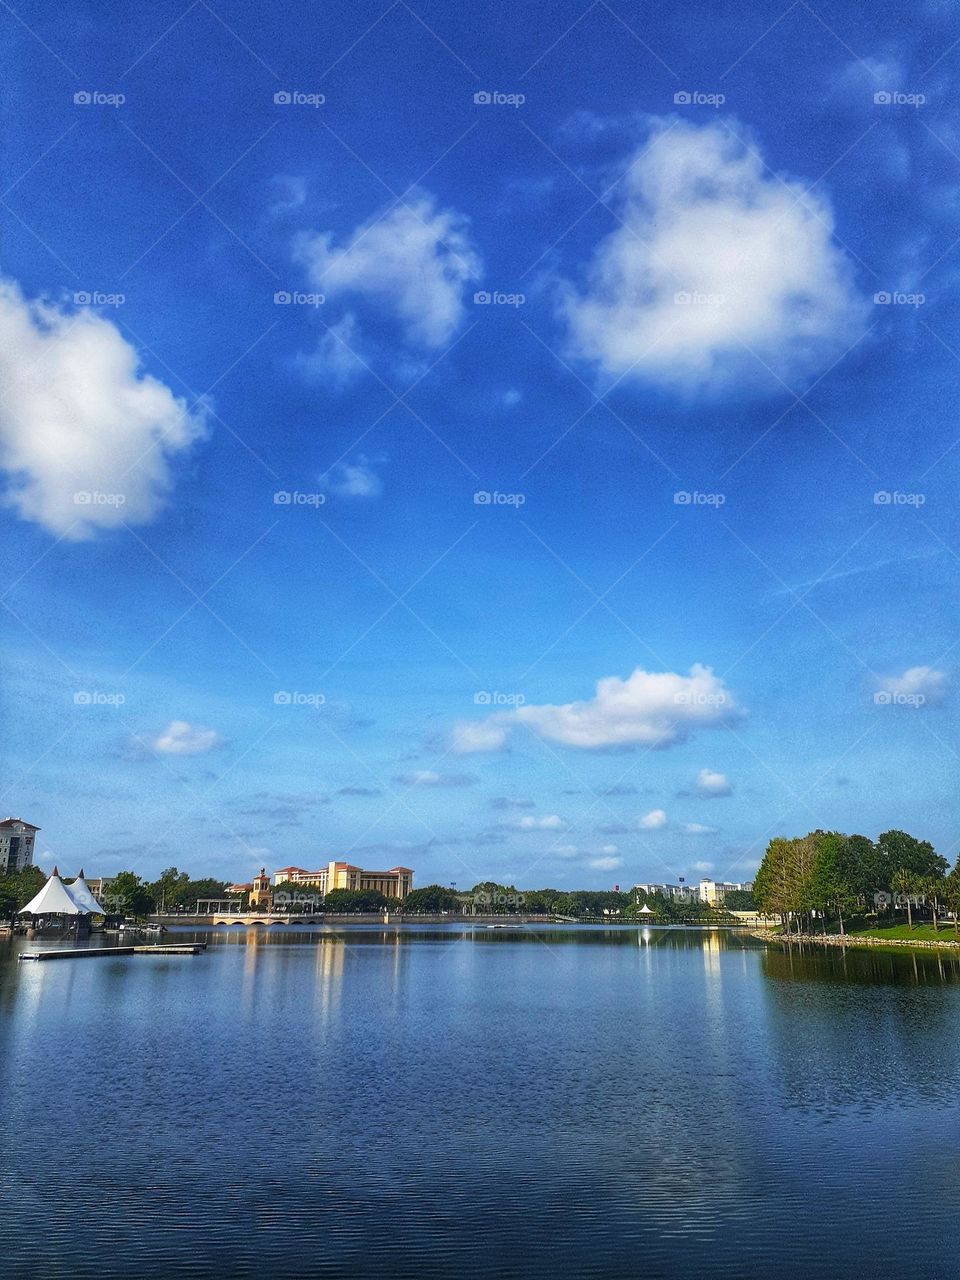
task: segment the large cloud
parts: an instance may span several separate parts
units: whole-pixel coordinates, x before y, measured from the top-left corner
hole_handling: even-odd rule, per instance
[[[171,460],[205,433],[205,413],[202,407],[191,410],[163,383],[141,370],[138,354],[113,323],[87,308],[72,312],[50,302],[26,300],[15,283],[0,280],[0,463],[10,478],[5,498],[23,517],[71,539],[89,538],[99,529],[150,521],[164,504],[172,485]]]
[[[467,282],[477,278],[482,263],[474,248],[465,217],[456,211],[437,209],[431,196],[421,191],[408,205],[398,205],[383,217],[374,218],[357,227],[345,245],[336,246],[331,232],[304,233],[296,243],[296,256],[306,265],[312,283],[329,298],[343,296],[366,297],[393,312],[403,325],[409,342],[425,348],[437,348],[450,341],[464,316],[462,293]]]
[[[485,721],[461,723],[454,728],[452,750],[462,753],[499,750],[506,744],[511,729],[521,724],[546,740],[567,746],[590,749],[624,746],[666,747],[685,741],[696,729],[726,726],[736,721],[741,713],[731,693],[709,667],[694,663],[688,675],[648,672],[639,667],[625,680],[612,676],[598,680],[594,698],[560,705],[526,705],[509,712],[498,713]]]
[[[761,362],[788,382],[839,354],[858,337],[867,307],[854,291],[850,262],[834,241],[832,212],[826,199],[766,169],[759,155],[720,123],[699,125],[659,120],[623,179],[617,213],[623,223],[597,245],[584,289],[566,285],[562,298],[572,353],[594,363],[605,373],[712,391],[764,374]]]

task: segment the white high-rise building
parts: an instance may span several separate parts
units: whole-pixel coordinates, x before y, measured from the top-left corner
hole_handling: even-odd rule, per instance
[[[35,835],[39,828],[18,818],[8,817],[0,822],[0,874],[19,871],[33,863]]]

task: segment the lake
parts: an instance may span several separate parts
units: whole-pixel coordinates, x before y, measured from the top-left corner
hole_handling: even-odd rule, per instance
[[[960,962],[950,954],[807,949],[789,954],[744,936],[712,931],[560,926],[498,931],[451,926],[211,932],[209,950],[197,957],[84,959],[17,965],[16,951],[51,945],[0,940],[0,1258],[8,1277],[552,1277],[938,1277],[957,1275],[955,1229],[960,1203]]]

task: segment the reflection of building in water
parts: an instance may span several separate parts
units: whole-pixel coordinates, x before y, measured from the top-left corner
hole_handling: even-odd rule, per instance
[[[702,943],[704,966],[706,973],[713,977],[720,978],[720,954],[722,947],[721,937],[719,931],[715,929],[711,929],[704,932]]]
[[[347,945],[338,939],[324,937],[319,940],[316,950],[316,1001],[325,1016],[335,1012],[339,1006]]]
[[[345,862],[331,861],[325,866],[313,872],[296,867],[287,867],[275,872],[273,878],[274,885],[287,884],[314,887],[322,894],[338,889],[379,892],[388,897],[403,898],[411,891],[414,873],[411,869],[399,866],[385,871],[365,870]]]

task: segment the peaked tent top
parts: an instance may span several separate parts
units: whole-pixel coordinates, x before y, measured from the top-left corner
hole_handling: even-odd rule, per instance
[[[638,914],[654,914],[651,908],[645,903],[639,910]]]
[[[81,869],[79,875],[68,887],[68,892],[83,912],[100,915],[107,914],[105,910],[95,898],[85,880]]]
[[[69,889],[62,883],[56,868],[39,893],[22,909],[19,914],[46,915],[71,915],[90,914],[90,908],[80,905],[74,899]]]

